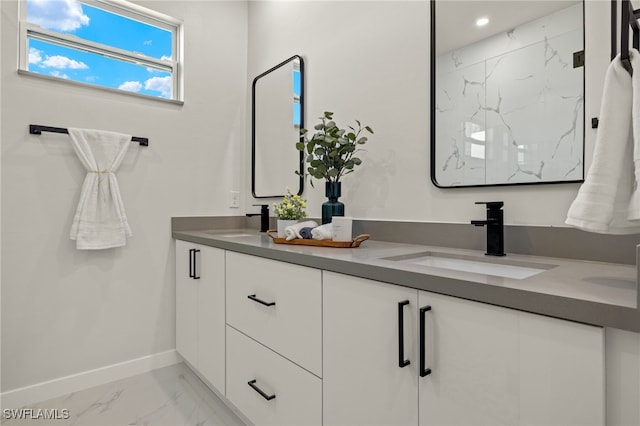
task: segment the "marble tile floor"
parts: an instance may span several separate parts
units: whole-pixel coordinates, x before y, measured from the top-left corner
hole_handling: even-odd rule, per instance
[[[243,422],[183,363],[174,365],[91,388],[28,406],[35,413],[37,409],[58,409],[61,415],[63,409],[68,410],[69,419],[9,419],[2,422],[2,426],[21,425],[46,426],[50,425],[107,426],[141,425],[158,426],[244,426]]]

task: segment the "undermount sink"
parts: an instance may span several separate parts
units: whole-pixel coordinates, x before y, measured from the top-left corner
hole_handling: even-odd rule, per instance
[[[212,232],[204,232],[206,233],[218,236],[220,237],[231,238],[251,237],[255,235],[251,234],[245,233],[232,233],[222,234],[218,231],[214,231]]]
[[[434,252],[423,252],[406,255],[383,258],[386,260],[390,260],[408,264],[438,268],[456,271],[467,272],[513,279],[525,279],[546,271],[557,266],[555,265],[511,260],[503,258],[485,258],[454,254]]]

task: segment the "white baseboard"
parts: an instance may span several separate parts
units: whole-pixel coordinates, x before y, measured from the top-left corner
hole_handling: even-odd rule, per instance
[[[20,408],[26,405],[35,403],[110,382],[150,371],[178,363],[183,360],[174,349],[167,351],[127,361],[48,381],[1,393],[2,408]]]

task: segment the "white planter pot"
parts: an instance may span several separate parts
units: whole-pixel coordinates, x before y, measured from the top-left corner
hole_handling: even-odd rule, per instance
[[[289,220],[277,219],[277,234],[278,238],[286,238],[285,232],[285,228],[289,226],[293,225],[299,222],[298,220]]]

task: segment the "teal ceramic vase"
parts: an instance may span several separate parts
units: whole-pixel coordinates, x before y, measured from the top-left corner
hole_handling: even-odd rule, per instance
[[[322,224],[331,223],[333,216],[344,216],[344,204],[337,199],[341,196],[341,182],[327,181],[325,184],[325,194],[329,200],[322,204]]]

